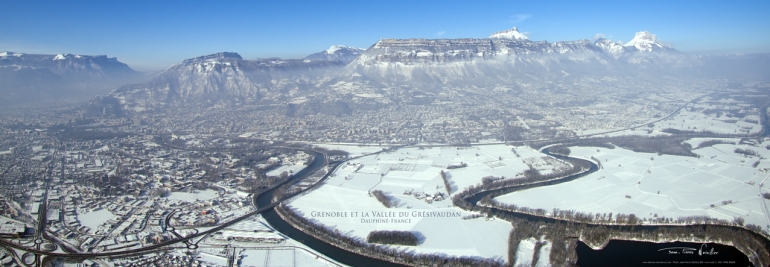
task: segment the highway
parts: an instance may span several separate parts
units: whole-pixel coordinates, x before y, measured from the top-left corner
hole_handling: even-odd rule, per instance
[[[143,247],[137,249],[120,251],[108,252],[90,253],[68,254],[64,253],[48,252],[19,245],[0,238],[0,245],[25,251],[40,255],[68,258],[84,258],[103,257],[127,255],[150,251],[162,248],[168,246],[188,241],[198,237],[214,233],[250,217],[268,210],[278,205],[283,201],[292,197],[292,195],[263,207],[237,218],[226,222],[206,231],[180,238],[171,240],[163,243]]]
[[[184,237],[179,238],[158,244],[151,245],[135,249],[109,252],[86,253],[70,254],[66,253],[50,252],[24,246],[11,242],[6,239],[0,239],[0,246],[8,247],[40,255],[65,258],[88,258],[107,257],[129,255],[148,252],[192,240],[196,238],[215,233],[241,221],[271,209],[283,202],[314,187],[310,187],[302,191],[287,196],[277,201],[271,203],[256,210],[234,219],[223,223],[215,227],[208,230]],[[315,151],[311,151],[315,153],[314,162],[321,156],[323,164],[311,164],[308,168],[305,176],[309,176],[328,164],[326,155]],[[294,177],[271,187],[259,194],[255,194],[255,201],[258,195],[270,192],[274,189],[292,180],[300,180],[304,178],[298,175]],[[197,245],[187,245],[191,248],[196,248]]]

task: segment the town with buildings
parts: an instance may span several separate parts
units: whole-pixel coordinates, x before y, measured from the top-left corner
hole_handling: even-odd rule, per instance
[[[533,2],[373,1],[359,3],[270,1],[148,1],[62,2],[64,1],[4,1],[0,37],[0,267],[243,267],[354,266],[541,267],[682,265],[691,266],[770,266],[770,40],[766,35],[770,2],[674,2],[540,3]]]
[[[323,257],[318,261],[311,250],[278,232],[257,214],[256,194],[292,177],[314,162],[313,147],[329,151],[347,151],[341,156],[329,156],[329,160],[344,161],[350,157],[380,152],[385,148],[408,145],[429,146],[435,142],[466,146],[475,144],[522,145],[539,140],[580,136],[671,136],[674,130],[714,134],[751,136],[761,131],[759,108],[740,92],[718,92],[695,95],[686,90],[678,93],[649,94],[650,102],[606,103],[573,109],[539,103],[528,103],[534,107],[528,113],[484,114],[480,108],[475,120],[464,120],[473,113],[460,109],[450,109],[465,115],[453,117],[443,102],[403,109],[368,111],[359,116],[335,117],[321,115],[267,120],[270,116],[244,109],[148,114],[130,118],[95,118],[54,110],[42,111],[36,116],[3,118],[0,145],[0,168],[3,178],[0,233],[15,244],[54,253],[107,253],[139,250],[169,243],[185,252],[159,253],[133,260],[122,258],[112,262],[96,260],[92,262],[117,266],[136,266],[141,263],[217,266],[231,266],[250,257],[243,253],[265,253],[260,249],[250,252],[227,248],[237,244],[283,248],[289,244],[305,250],[300,258],[312,265],[337,264]],[[397,202],[436,208],[452,206],[446,199],[486,177],[521,179],[528,167],[545,175],[569,167],[569,163],[530,151],[528,147],[513,147],[488,162],[479,159],[480,153],[489,158],[490,152],[473,152],[477,156],[453,156],[432,168],[447,171],[454,187],[447,192],[444,184],[422,185],[418,188],[395,186],[401,174],[415,171],[427,151],[415,150],[413,156],[406,152],[386,169],[369,169],[374,165],[346,162],[332,173],[329,182],[340,181],[372,195],[372,188],[360,188],[355,184],[386,180],[386,195]],[[312,190],[326,177],[326,169],[289,188],[289,192]],[[20,250],[8,250],[2,260],[9,263],[34,263],[36,258]],[[177,242],[173,241],[228,223],[224,229],[193,241]],[[302,208],[305,202],[325,203],[316,192],[294,204]],[[482,257],[504,256],[504,251],[476,251]],[[382,178],[357,178],[381,172]],[[408,118],[413,116],[426,124],[413,124]],[[501,135],[510,128],[520,129],[518,133]],[[474,171],[479,164],[494,171]],[[528,154],[517,163],[507,161],[520,157],[520,153]],[[603,121],[601,125],[584,124],[587,121]],[[346,227],[358,228],[358,223],[347,222]],[[188,249],[209,247],[222,249]]]

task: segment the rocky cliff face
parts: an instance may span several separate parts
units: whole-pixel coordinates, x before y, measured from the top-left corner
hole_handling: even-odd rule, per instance
[[[530,40],[514,28],[492,34],[490,38],[440,39],[382,39],[365,51],[339,46],[311,55],[304,59],[284,59],[276,58],[245,60],[236,53],[224,52],[188,59],[164,71],[145,83],[126,85],[101,98],[93,100],[92,104],[104,103],[103,107],[93,110],[116,110],[117,106],[123,112],[139,112],[179,105],[207,105],[217,103],[263,103],[283,107],[286,115],[297,116],[312,114],[353,114],[354,110],[383,107],[396,103],[429,104],[435,96],[458,94],[464,88],[531,88],[533,84],[585,80],[620,80],[650,82],[666,77],[719,77],[711,74],[724,72],[722,67],[754,59],[738,59],[708,58],[686,55],[661,42],[647,32],[637,33],[635,40],[625,45],[605,39],[552,42]],[[765,67],[767,59],[759,59],[755,65]],[[745,78],[746,71],[737,72]]]
[[[485,39],[382,39],[351,63],[347,68],[349,75],[355,74],[375,80],[386,82],[395,82],[399,81],[416,82],[444,83],[456,81],[468,81],[475,82],[484,81],[509,82],[514,79],[548,78],[581,73],[610,71],[613,76],[617,72],[635,72],[641,68],[650,71],[659,71],[661,67],[686,64],[686,57],[669,46],[662,43],[651,35],[638,33],[639,40],[630,45],[623,45],[603,38],[593,42],[585,40],[553,42],[541,41],[531,41],[514,27],[510,30],[498,32]],[[649,49],[650,45],[656,49]]]
[[[589,53],[594,54],[601,54],[604,50],[587,40],[570,41],[550,43],[545,41],[534,42],[522,37],[515,37],[503,38],[507,32],[492,34],[493,38],[475,39],[382,39],[356,59],[352,64],[359,65],[371,65],[385,63],[400,63],[404,64],[421,63],[437,63],[482,60],[489,60],[526,55],[573,54]],[[511,32],[517,32],[514,28]]]

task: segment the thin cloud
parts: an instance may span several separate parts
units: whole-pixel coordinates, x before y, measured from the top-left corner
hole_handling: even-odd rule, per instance
[[[532,15],[528,14],[516,14],[509,17],[509,22],[514,23],[519,23],[524,21],[532,17]]]
[[[445,34],[445,31],[440,31],[436,33],[437,36],[441,36]]]
[[[598,33],[594,35],[593,39],[597,40],[595,39],[605,38],[605,35],[601,33]]]

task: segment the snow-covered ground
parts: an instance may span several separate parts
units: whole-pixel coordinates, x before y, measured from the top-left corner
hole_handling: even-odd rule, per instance
[[[282,165],[275,168],[267,172],[266,173],[267,176],[278,176],[283,172],[285,171],[290,174],[296,173],[308,166],[301,163],[299,163],[295,165]]]
[[[200,252],[198,255],[197,260],[207,265],[208,266],[227,266],[228,261],[227,258],[217,255],[209,253],[204,252]]]
[[[25,229],[26,224],[23,222],[12,219],[4,216],[0,216],[0,232],[5,233],[14,233],[23,232]]]
[[[515,263],[511,266],[531,266],[532,262],[533,262],[536,244],[538,240],[533,237],[531,237],[520,241],[518,248],[517,246],[516,258]],[[543,245],[539,249],[537,264],[534,266],[540,267],[544,267],[551,266],[549,257],[551,251],[552,243],[542,238],[539,240]]]
[[[279,266],[306,266],[310,267],[335,266],[339,266],[325,260],[322,258],[316,258],[316,256],[307,250],[298,248],[286,247],[287,248],[261,249],[251,249],[239,250],[238,256],[242,257],[240,266],[246,267]]]
[[[210,189],[199,191],[197,193],[177,192],[172,192],[168,197],[169,200],[173,200],[193,202],[197,200],[207,200],[216,199],[220,197],[218,192]]]
[[[430,202],[415,197],[415,193],[426,194],[447,193],[439,171],[445,171],[450,182],[452,195],[480,182],[482,177],[493,176],[517,177],[529,168],[525,161],[545,172],[562,162],[553,162],[543,159],[544,155],[529,147],[515,147],[518,157],[513,151],[511,146],[499,145],[491,145],[465,148],[449,147],[419,148],[404,148],[397,151],[372,155],[349,161],[335,172],[324,185],[309,193],[291,201],[288,205],[300,214],[352,236],[365,239],[371,230],[398,230],[419,232],[423,239],[418,246],[405,248],[420,253],[439,253],[455,256],[477,256],[505,261],[507,257],[507,240],[511,227],[510,223],[500,220],[486,220],[482,218],[464,220],[460,217],[472,214],[453,206],[450,199]],[[369,194],[370,190],[381,190],[398,203],[396,208],[386,208]],[[423,212],[440,212],[450,216],[440,217],[418,216]],[[373,212],[394,212],[394,217],[379,217]],[[321,212],[340,212],[348,214],[337,216],[322,216]],[[460,166],[463,162],[468,167],[447,169],[451,164]],[[370,219],[384,219],[384,224]],[[409,196],[404,192],[413,192]]]
[[[696,109],[692,111],[686,108],[670,118],[655,124],[654,130],[657,131],[668,128],[686,131],[708,131],[716,133],[729,134],[755,134],[761,131],[760,119],[758,115],[748,115],[743,118],[734,117],[730,118],[725,115],[716,116],[720,114],[706,114],[702,111]],[[695,105],[695,107],[703,109],[716,108],[715,106],[703,105]]]
[[[770,191],[767,187],[759,188],[760,184],[770,175],[767,170],[770,166],[766,160],[734,153],[735,148],[749,149],[761,153],[765,158],[770,157],[770,151],[761,146],[720,144],[692,151],[702,156],[700,158],[642,153],[638,153],[620,148],[611,149],[590,147],[570,147],[572,155],[588,158],[592,156],[600,160],[604,168],[582,178],[561,184],[515,192],[498,197],[498,201],[534,208],[542,208],[550,212],[553,208],[594,213],[615,213],[634,214],[641,218],[652,218],[656,215],[677,218],[681,216],[708,216],[719,219],[732,220],[736,217],[743,217],[746,223],[758,225],[764,228],[770,226],[770,220],[761,193]],[[705,140],[692,140],[694,146]],[[759,160],[760,164],[756,167],[751,166]]]
[[[707,96],[694,103],[690,103],[673,116],[661,121],[655,122],[653,126],[649,127],[645,125],[633,129],[603,134],[598,134],[618,129],[589,129],[576,132],[579,135],[592,135],[606,137],[629,135],[646,135],[650,136],[669,135],[661,130],[665,129],[673,129],[685,131],[707,131],[722,134],[757,134],[761,129],[759,113],[747,103],[730,98],[716,100]],[[650,122],[659,120],[656,118],[652,118]]]
[[[546,243],[540,248],[540,252],[536,266],[541,267],[551,266],[549,257],[550,257],[551,250],[553,243],[543,240],[540,241]]]
[[[222,247],[226,244],[235,248],[233,252],[235,256],[236,261],[240,262],[239,266],[320,266],[341,266],[339,263],[295,240],[290,239],[278,232],[265,222],[261,215],[255,215],[249,220],[245,220],[226,228],[223,232],[230,236],[250,236],[257,235],[262,237],[279,239],[284,241],[279,243],[261,242],[242,240],[230,240],[222,234],[214,234],[205,239],[200,247]],[[201,258],[212,265],[217,265],[227,255],[226,251],[220,250],[210,250],[210,258]]]
[[[690,144],[692,148],[698,148],[701,143],[708,141],[716,140],[724,142],[732,142],[730,143],[738,144],[740,140],[740,138],[692,138],[687,140],[684,142]]]
[[[530,266],[534,255],[534,250],[537,239],[531,237],[527,239],[521,240],[517,248],[516,256],[516,260],[513,266]]]
[[[101,225],[114,217],[114,216],[109,210],[105,209],[101,209],[99,210],[76,215],[81,225],[89,227],[91,229],[97,229],[97,227]]]

